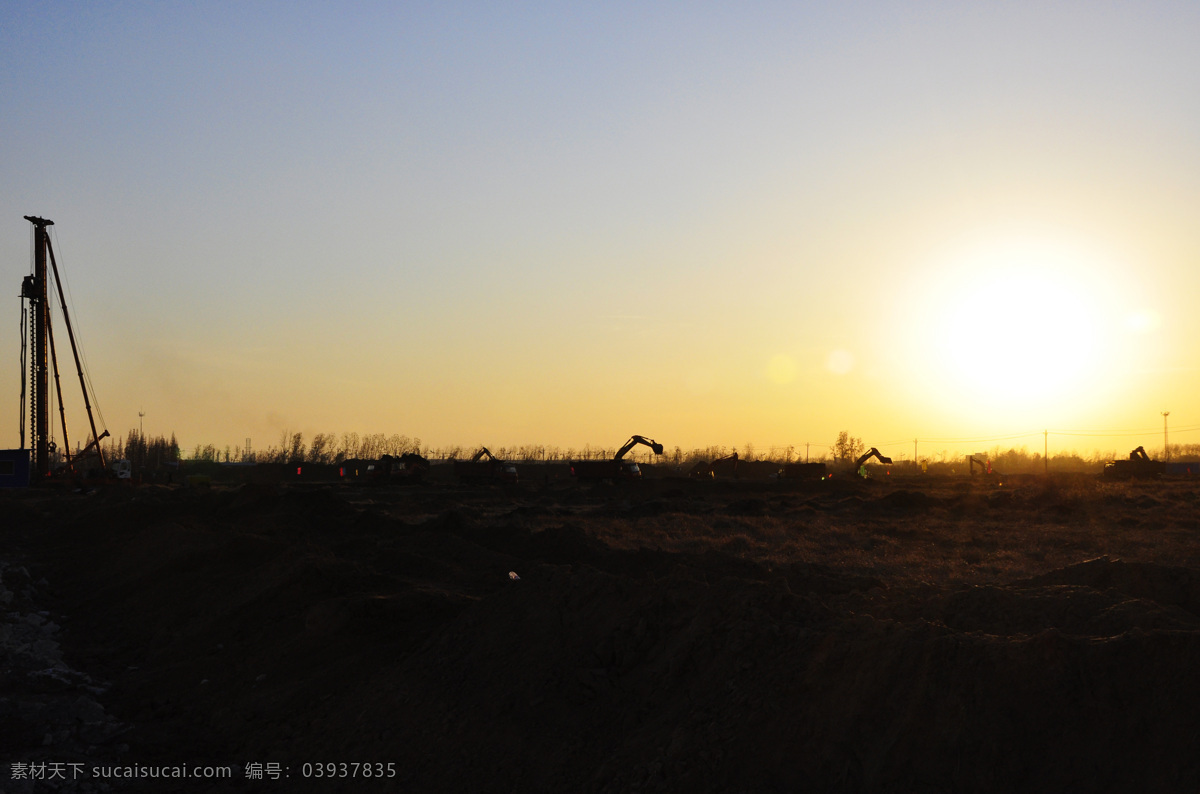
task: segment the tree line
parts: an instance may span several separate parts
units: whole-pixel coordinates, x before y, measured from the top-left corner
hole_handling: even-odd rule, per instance
[[[115,438],[104,447],[108,459],[128,458],[138,468],[155,468],[184,459],[222,463],[332,464],[351,459],[375,460],[387,455],[419,454],[431,460],[469,460],[480,448],[463,446],[425,447],[419,438],[393,433],[318,433],[307,439],[301,432],[283,431],[277,443],[258,450],[229,445],[197,444],[185,456],[174,436],[145,437],[138,429],[131,429],[123,440]],[[736,445],[714,445],[686,450],[676,445],[659,457],[643,446],[634,447],[626,456],[640,462],[656,462],[681,467],[717,460],[737,453],[740,460],[785,463],[808,461],[838,464],[853,461],[867,449],[863,439],[842,430],[834,444],[824,449],[811,445],[786,445],[758,449],[751,443]],[[919,467],[931,471],[956,471],[967,466],[972,455],[990,462],[994,470],[1006,473],[1037,473],[1045,470],[1074,471],[1094,469],[1115,458],[1126,458],[1130,452],[1114,450],[1084,454],[1075,451],[1054,453],[1046,462],[1041,453],[1024,447],[1006,449],[997,445],[982,453],[952,453],[947,450],[919,456],[918,460],[898,460],[896,466]],[[580,447],[528,444],[489,449],[497,458],[517,462],[567,462],[575,460],[612,459],[618,447],[586,445]],[[1172,444],[1169,448],[1171,461],[1200,461],[1200,444]],[[1151,455],[1162,459],[1164,449],[1150,450]]]
[[[131,429],[123,440],[114,437],[104,446],[105,458],[109,461],[121,459],[127,459],[136,467],[143,469],[157,469],[169,463],[176,463],[182,459],[181,451],[174,433],[168,438],[161,435],[154,437],[147,437],[138,429]]]

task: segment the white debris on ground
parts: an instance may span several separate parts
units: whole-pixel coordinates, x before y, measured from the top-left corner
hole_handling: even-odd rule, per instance
[[[91,780],[74,770],[89,768],[97,757],[111,755],[125,726],[106,712],[97,698],[105,688],[65,662],[59,640],[61,628],[48,610],[38,608],[49,584],[43,580],[35,582],[25,566],[0,559],[0,748],[0,794],[28,794],[35,791],[100,792],[112,790],[107,782]],[[56,764],[61,775],[50,780],[45,767],[35,774],[30,769],[43,764]],[[87,764],[72,769],[71,764]]]

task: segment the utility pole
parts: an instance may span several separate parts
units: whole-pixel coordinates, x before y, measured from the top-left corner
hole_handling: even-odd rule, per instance
[[[1165,462],[1169,463],[1169,454],[1168,437],[1167,418],[1170,411],[1164,411],[1160,413],[1164,419],[1164,454]]]
[[[1044,430],[1044,473],[1048,476],[1048,430]]]
[[[914,438],[914,464],[918,464],[918,454],[917,449],[918,439]]]
[[[144,440],[144,430],[142,418],[145,416],[144,410],[140,409],[138,414],[139,418],[139,438]]]

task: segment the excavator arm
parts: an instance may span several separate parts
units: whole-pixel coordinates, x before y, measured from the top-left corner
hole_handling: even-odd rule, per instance
[[[855,470],[859,469],[866,461],[875,456],[881,463],[889,465],[892,463],[892,459],[881,454],[877,448],[873,447],[855,461],[854,466]]]
[[[496,459],[486,447],[481,447],[474,455],[471,459],[471,462],[477,462],[486,456],[490,460],[494,461]]]
[[[695,478],[707,478],[711,479],[715,477],[716,473],[715,469],[720,464],[732,462],[731,470],[735,473],[739,457],[736,451],[730,455],[716,459],[710,463],[701,461],[694,466],[688,476]]]
[[[656,455],[663,455],[663,445],[639,435],[633,435],[616,453],[613,460],[619,460],[635,446],[639,444],[645,445],[651,448]]]
[[[73,457],[67,456],[67,467],[73,467],[76,462],[80,460],[94,447],[98,448],[99,442],[110,435],[107,429],[102,432],[98,438],[94,439],[90,442]],[[101,454],[101,461],[103,461],[103,457]]]

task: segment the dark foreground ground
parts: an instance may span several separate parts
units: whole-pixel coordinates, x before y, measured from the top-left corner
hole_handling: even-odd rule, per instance
[[[1115,484],[1083,477],[1023,481],[911,480],[804,484],[647,481],[631,487],[554,485],[531,488],[256,486],[205,491],[148,486],[80,494],[33,491],[0,494],[0,757],[0,791],[99,791],[789,792],[1200,791],[1200,488],[1191,481]],[[128,780],[103,774],[185,766],[230,767],[227,780]]]

